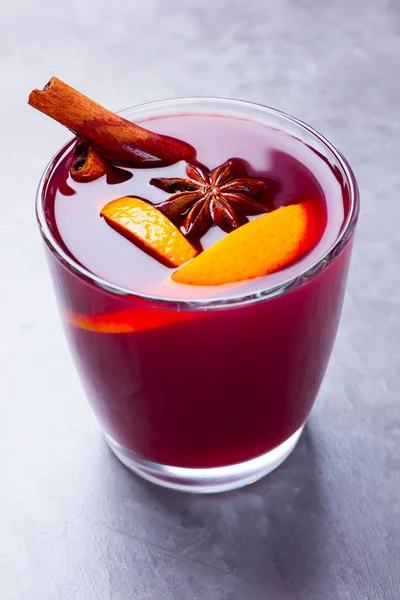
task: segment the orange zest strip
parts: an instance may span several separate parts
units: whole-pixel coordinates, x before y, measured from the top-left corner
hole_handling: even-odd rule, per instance
[[[108,334],[116,334],[137,332],[165,326],[194,318],[195,312],[182,312],[159,309],[145,308],[136,308],[131,310],[97,315],[87,315],[69,311],[64,314],[67,323],[74,326],[87,331]]]
[[[317,200],[309,200],[298,204],[281,208],[260,217],[235,230],[210,247],[180,269],[172,274],[172,279],[180,284],[211,286],[243,281],[266,275],[285,267],[306,253],[315,245],[322,235],[325,220],[322,208]]]
[[[180,266],[196,256],[197,252],[175,225],[154,206],[139,198],[127,196],[110,202],[103,207],[100,214],[112,228],[149,254],[167,266],[172,267]]]

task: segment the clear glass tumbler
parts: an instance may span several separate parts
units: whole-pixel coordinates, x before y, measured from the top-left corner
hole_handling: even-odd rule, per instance
[[[245,295],[222,299],[177,301],[133,293],[95,275],[79,263],[63,248],[45,209],[54,196],[52,177],[56,166],[70,148],[71,141],[60,150],[47,167],[39,185],[36,207],[39,226],[44,240],[66,334],[85,390],[111,449],[127,467],[148,480],[167,487],[194,492],[218,492],[242,486],[254,481],[276,468],[295,447],[316,397],[327,366],[338,327],[359,206],[357,183],[349,165],[339,152],[319,133],[300,121],[273,109],[240,101],[193,98],[152,103],[128,109],[121,114],[136,122],[152,116],[189,113],[226,115],[253,120],[287,132],[309,146],[330,165],[341,187],[345,218],[340,234],[329,250],[307,269],[292,276],[280,284]],[[91,330],[86,324],[97,318],[110,321],[110,332]]]

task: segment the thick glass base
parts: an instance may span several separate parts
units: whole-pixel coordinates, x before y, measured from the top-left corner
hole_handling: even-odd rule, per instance
[[[108,435],[105,435],[106,441],[113,452],[122,463],[132,471],[150,482],[172,489],[194,493],[217,493],[231,490],[245,486],[258,480],[275,469],[285,460],[295,447],[304,427],[300,427],[291,437],[274,449],[258,457],[245,462],[227,466],[211,468],[185,468],[166,465],[146,460],[135,454],[119,444]]]

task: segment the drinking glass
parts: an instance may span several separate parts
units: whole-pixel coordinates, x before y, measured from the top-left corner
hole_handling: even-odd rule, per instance
[[[55,194],[52,176],[57,165],[70,149],[71,141],[59,151],[46,168],[37,192],[36,210],[67,338],[86,393],[112,451],[132,471],[157,484],[190,492],[218,492],[242,486],[254,481],[276,468],[294,449],[315,400],[327,366],[339,323],[359,206],[358,190],[354,174],[343,156],[319,133],[304,123],[272,108],[234,100],[188,98],[156,102],[127,109],[120,114],[136,122],[150,117],[185,114],[211,114],[251,120],[288,133],[313,149],[331,168],[340,185],[345,217],[340,233],[328,251],[309,267],[293,274],[284,281],[244,295],[206,299],[174,300],[131,291],[103,279],[88,270],[68,253],[46,211]],[[101,332],[90,326],[97,319],[106,324]]]

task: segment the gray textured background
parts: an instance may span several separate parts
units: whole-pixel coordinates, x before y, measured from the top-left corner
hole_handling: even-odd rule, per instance
[[[69,0],[18,0],[0,5],[0,132],[1,195],[0,246],[1,289],[0,350],[1,390],[0,423],[0,600],[178,600],[182,599],[241,600],[400,600],[400,404],[400,233],[400,3],[396,0],[246,0]],[[214,497],[193,497],[160,490],[131,476],[107,451],[79,385],[61,331],[33,211],[33,199],[38,179],[50,156],[67,137],[66,131],[25,106],[28,90],[44,84],[53,73],[113,109],[163,97],[200,94],[230,96],[270,104],[306,120],[332,138],[353,164],[361,186],[362,212],[342,324],[326,380],[308,426],[296,451],[278,471],[248,489]]]

